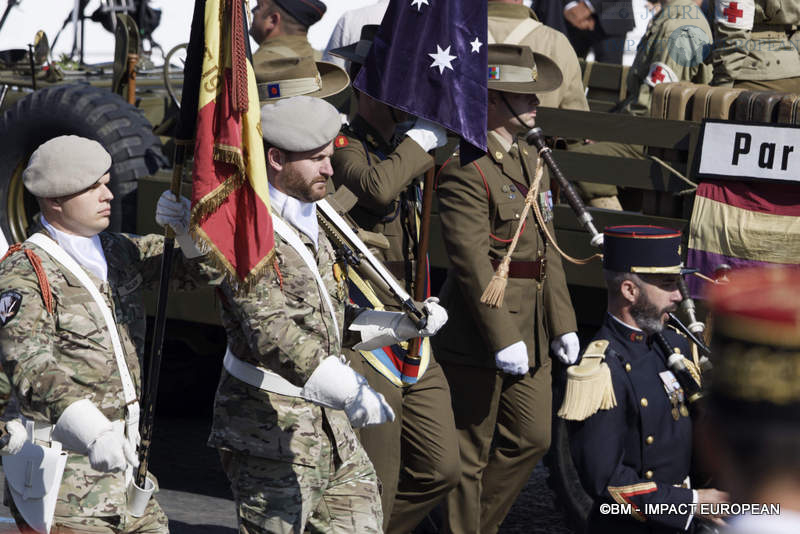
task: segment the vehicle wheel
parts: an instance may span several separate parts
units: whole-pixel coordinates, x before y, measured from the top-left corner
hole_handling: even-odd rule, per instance
[[[549,471],[548,484],[555,495],[557,504],[564,512],[568,522],[576,533],[582,533],[586,531],[589,516],[594,501],[584,489],[573,461],[570,449],[568,428],[566,422],[554,413],[553,417],[550,449],[544,458],[544,462]],[[565,381],[565,368],[560,365],[554,365],[553,380],[553,407],[555,413],[561,405]]]
[[[72,84],[41,89],[21,99],[6,111],[0,120],[0,228],[10,243],[24,240],[38,207],[34,197],[25,190],[22,183],[22,173],[33,151],[42,143],[57,136],[71,134],[93,139],[101,143],[112,156],[110,189],[114,195],[109,230],[135,232],[137,179],[154,173],[167,162],[162,152],[159,138],[152,133],[152,127],[140,111],[110,91],[85,84]]]

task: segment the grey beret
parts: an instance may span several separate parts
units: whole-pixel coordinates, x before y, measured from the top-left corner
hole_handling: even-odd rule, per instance
[[[261,109],[261,124],[263,138],[268,144],[290,152],[302,152],[316,149],[331,142],[338,134],[341,127],[341,120],[338,112],[335,107],[322,99],[306,96],[297,96],[264,105]]]
[[[54,138],[40,145],[33,153],[23,174],[23,183],[30,193],[40,198],[53,198],[65,196],[83,191],[95,183],[111,169],[112,158],[102,145],[96,141],[73,135],[67,135]]]

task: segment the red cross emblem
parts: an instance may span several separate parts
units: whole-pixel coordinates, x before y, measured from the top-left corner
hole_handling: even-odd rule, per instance
[[[665,80],[665,75],[661,66],[657,66],[654,70],[651,76],[651,80],[652,79],[654,83],[659,83]]]
[[[728,22],[732,23],[736,22],[737,18],[743,17],[744,13],[738,6],[738,2],[731,2],[728,7],[723,10],[723,14],[728,17]]]

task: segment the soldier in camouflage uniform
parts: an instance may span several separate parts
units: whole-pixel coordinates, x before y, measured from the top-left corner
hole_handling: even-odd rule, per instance
[[[8,374],[23,417],[35,424],[38,445],[49,446],[49,441],[38,441],[44,434],[60,442],[69,453],[59,491],[52,532],[145,533],[168,533],[167,519],[154,498],[150,500],[142,517],[133,517],[128,511],[127,489],[132,467],[138,464],[134,447],[139,432],[114,429],[111,422],[126,419],[121,370],[118,366],[109,331],[97,305],[75,274],[63,267],[39,245],[27,241],[19,247],[12,247],[0,266],[0,309],[0,348],[3,370]],[[44,143],[34,153],[23,176],[25,187],[38,198],[42,212],[40,234],[56,243],[84,269],[114,315],[125,362],[137,394],[140,390],[140,360],[143,355],[145,332],[145,311],[141,291],[158,283],[164,238],[154,235],[136,238],[102,231],[109,223],[111,193],[107,187],[111,157],[99,143],[74,136],[63,136]],[[203,270],[198,260],[178,259],[172,281],[177,289],[193,289]],[[176,203],[165,197],[159,201],[159,210],[179,214],[161,219],[184,224],[178,241],[198,255],[184,229],[188,223],[188,200]],[[14,505],[11,510],[21,527],[25,525]]]
[[[717,42],[712,55],[714,71],[713,85],[731,86],[751,90],[770,90],[783,92],[800,93],[800,2],[789,0],[715,0],[714,30]]]
[[[420,119],[398,140],[393,139],[398,120],[407,120],[407,114],[378,101],[363,93],[357,92],[358,112],[334,142],[335,152],[332,161],[338,201],[344,197],[343,188],[354,199],[349,214],[361,228],[384,235],[390,247],[377,253],[395,277],[411,294],[419,235],[418,207],[421,194],[419,184],[422,173],[434,165],[434,158],[427,152],[446,143],[446,131],[436,124]],[[409,533],[457,483],[460,475],[458,444],[450,401],[450,391],[441,368],[432,354],[419,366],[423,368],[415,383],[405,388],[396,385],[354,350],[348,356],[354,365],[360,365],[370,385],[383,394],[397,415],[397,421],[361,430],[359,436],[381,480],[385,532]],[[363,45],[372,41],[379,26],[367,25],[362,28],[360,43],[330,51],[351,61],[350,74],[354,80],[369,48]],[[397,300],[379,288],[373,288],[384,309],[399,310]]]
[[[375,471],[351,427],[385,422],[395,416],[381,395],[370,388],[365,379],[340,360],[341,347],[359,341],[357,348],[369,348],[367,331],[372,326],[365,319],[378,312],[347,307],[347,293],[343,278],[334,274],[335,253],[316,219],[316,202],[326,195],[326,183],[332,173],[330,158],[340,122],[336,108],[321,100],[300,95],[262,107],[262,129],[266,145],[267,167],[275,240],[275,267],[246,292],[236,291],[225,283],[222,288],[222,320],[228,336],[228,349],[215,401],[213,424],[209,444],[218,448],[236,500],[240,534],[293,531],[381,533],[382,514]],[[390,314],[399,324],[376,329],[376,347],[385,344],[379,332],[393,331],[399,339],[432,334],[443,324],[441,308],[430,302],[428,325],[421,333],[402,314]]]

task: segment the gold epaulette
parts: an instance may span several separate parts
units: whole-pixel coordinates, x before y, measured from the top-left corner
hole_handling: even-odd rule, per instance
[[[610,369],[604,359],[610,341],[604,340],[596,340],[589,345],[584,353],[580,364],[571,366],[567,370],[567,382],[564,400],[557,416],[568,420],[581,421],[586,419],[598,411],[614,408],[617,404],[612,383]]]

